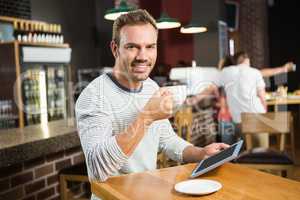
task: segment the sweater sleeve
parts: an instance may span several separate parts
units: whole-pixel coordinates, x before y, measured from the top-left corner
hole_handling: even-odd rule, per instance
[[[159,150],[164,152],[169,158],[176,161],[181,162],[183,161],[183,156],[182,158],[183,151],[186,147],[192,145],[192,144],[184,140],[177,135],[174,131],[168,119],[164,120],[161,120],[161,123],[158,131],[160,135]]]
[[[97,87],[89,85],[82,93],[76,103],[75,111],[76,113],[77,126],[81,144],[85,157],[90,180],[105,181],[109,177],[117,173],[123,165],[127,162],[128,158],[122,151],[118,145],[115,137],[112,133],[112,125],[111,114],[109,110],[109,104],[105,100],[105,95],[97,93],[99,91]]]

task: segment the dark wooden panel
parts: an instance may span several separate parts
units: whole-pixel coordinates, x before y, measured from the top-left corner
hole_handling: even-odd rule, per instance
[[[14,44],[12,43],[8,43],[10,44],[0,44],[0,84],[1,88],[0,93],[1,99],[13,99],[13,86],[16,79],[15,60],[14,48]],[[4,87],[7,89],[2,89]]]
[[[16,69],[15,56],[14,43],[7,43],[3,44],[0,44],[0,101],[3,100],[12,100],[13,102],[13,113],[17,115],[18,113],[15,100],[14,95],[14,86],[16,82]]]

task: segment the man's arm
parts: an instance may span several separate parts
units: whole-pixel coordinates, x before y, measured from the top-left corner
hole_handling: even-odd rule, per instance
[[[167,92],[160,89],[149,101],[144,108],[144,109],[133,122],[129,125],[127,129],[122,132],[115,135],[112,134],[112,126],[111,111],[109,108],[109,103],[105,100],[104,95],[100,95],[94,92],[100,90],[94,86],[90,86],[83,91],[76,103],[76,116],[81,145],[85,155],[88,168],[90,172],[90,178],[102,181],[105,181],[109,176],[113,175],[122,167],[134,150],[146,132],[149,126],[153,121],[170,116],[172,108],[172,96]]]
[[[261,102],[265,109],[266,112],[267,110],[267,104],[265,99],[266,93],[264,88],[259,88],[257,92],[257,94]]]
[[[210,84],[203,90],[197,94],[187,99],[186,102],[187,105],[193,105],[202,100],[202,99],[209,98],[219,98],[219,93],[218,86],[214,84]]]
[[[164,119],[171,117],[172,113],[173,100],[170,92],[164,88],[160,88],[151,98],[145,106],[143,110],[138,116],[136,120],[131,124],[129,126],[126,130],[116,136],[116,139],[119,146],[126,155],[129,156],[131,155],[147,131],[149,127],[154,121]]]
[[[261,69],[260,71],[263,77],[268,77],[277,75],[282,73],[286,73],[293,70],[293,67],[294,63],[292,62],[288,62],[286,63],[282,66],[273,68],[269,68]]]
[[[140,114],[135,121],[130,124],[126,130],[116,136],[116,140],[118,145],[122,150],[125,155],[130,156],[143,137],[146,132],[153,121],[148,118],[144,115]]]

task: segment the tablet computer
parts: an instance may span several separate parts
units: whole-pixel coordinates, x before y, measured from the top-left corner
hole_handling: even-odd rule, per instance
[[[219,166],[236,158],[238,155],[242,146],[243,142],[243,140],[241,140],[236,143],[214,155],[202,160],[196,167],[192,172],[191,176],[189,177],[194,178],[207,172]]]

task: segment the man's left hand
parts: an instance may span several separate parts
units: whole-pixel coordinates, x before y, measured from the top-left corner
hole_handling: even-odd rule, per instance
[[[223,150],[224,149],[228,148],[230,145],[223,143],[213,143],[211,144],[210,144],[204,147],[203,150],[205,154],[205,157],[208,157],[213,155]]]

